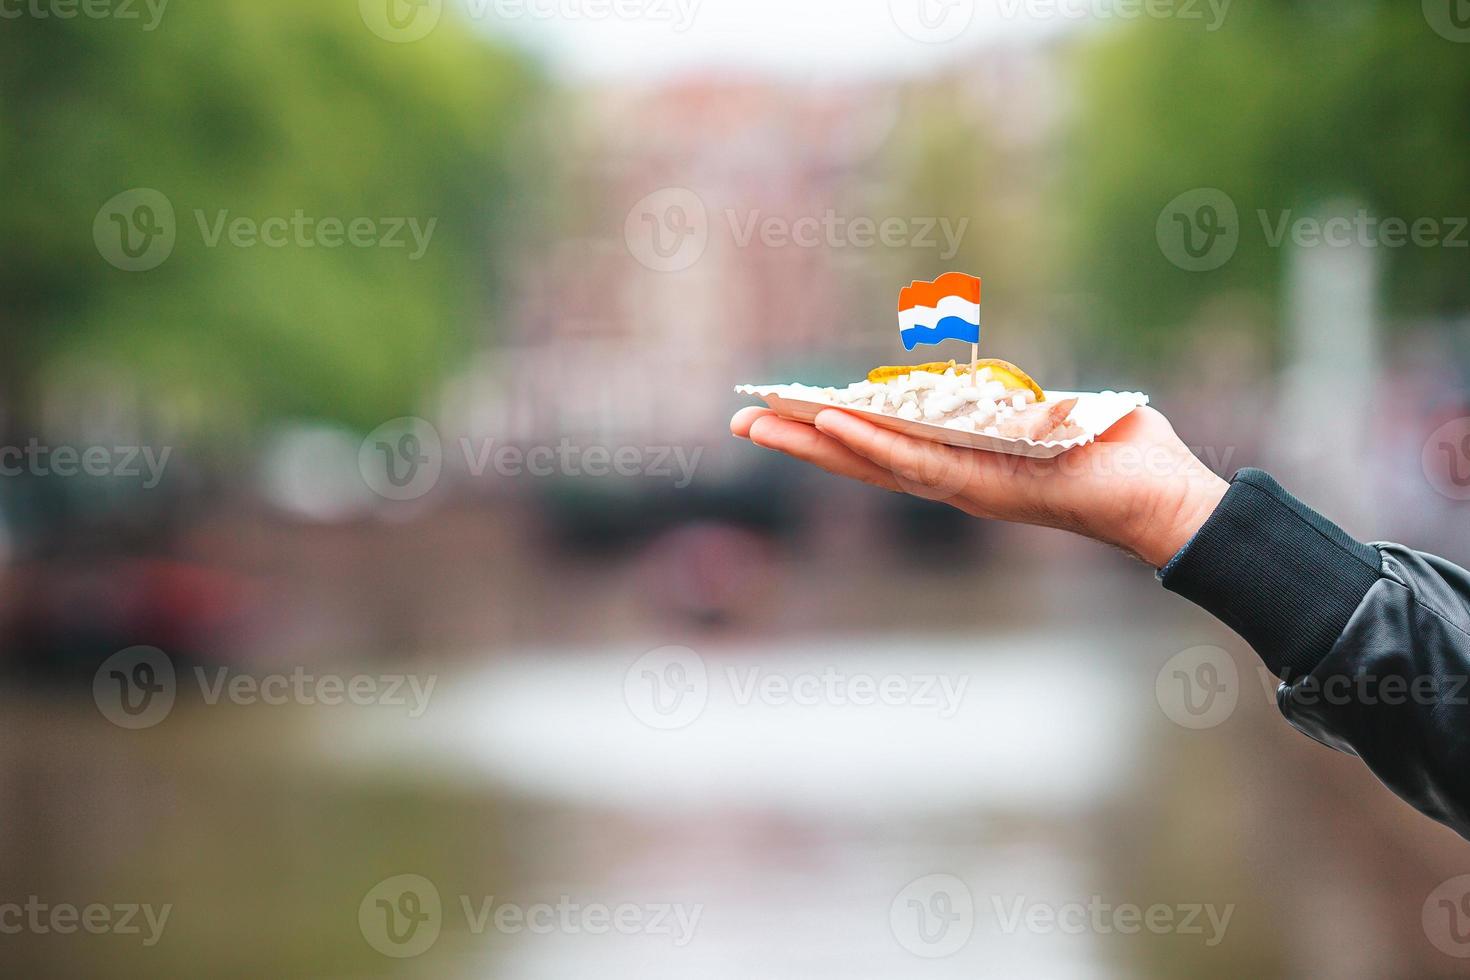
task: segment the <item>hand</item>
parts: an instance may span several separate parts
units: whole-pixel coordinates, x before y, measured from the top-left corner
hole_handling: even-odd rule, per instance
[[[1228,485],[1200,462],[1180,440],[1165,417],[1151,408],[1138,408],[1093,443],[1045,460],[951,447],[907,437],[837,409],[822,410],[813,425],[782,419],[768,408],[743,408],[731,421],[732,434],[811,463],[830,472],[890,490],[945,502],[973,516],[1063,529],[1118,546],[1159,569],[1193,536],[1222,498]]]

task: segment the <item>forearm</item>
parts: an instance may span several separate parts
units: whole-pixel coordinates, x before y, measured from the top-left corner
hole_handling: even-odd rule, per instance
[[[1290,724],[1326,744],[1360,756],[1387,786],[1416,808],[1470,838],[1470,598],[1470,574],[1450,563],[1394,545],[1372,545],[1357,541],[1283,490],[1263,472],[1244,470],[1189,544],[1160,573],[1164,586],[1201,605],[1243,636],[1282,680],[1277,702]]]

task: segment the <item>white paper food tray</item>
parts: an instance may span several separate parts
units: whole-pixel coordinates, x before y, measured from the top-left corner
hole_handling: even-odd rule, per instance
[[[1085,434],[1064,440],[1036,441],[972,433],[921,421],[911,421],[872,411],[827,401],[824,389],[798,384],[744,385],[736,387],[737,392],[761,397],[781,417],[810,424],[822,409],[835,408],[864,418],[882,427],[917,438],[953,446],[1037,458],[1051,458],[1076,447],[1089,444],[1136,408],[1148,404],[1148,395],[1135,392],[1088,392],[1046,391],[1047,401],[1076,397],[1078,401],[1070,419],[1084,430]]]

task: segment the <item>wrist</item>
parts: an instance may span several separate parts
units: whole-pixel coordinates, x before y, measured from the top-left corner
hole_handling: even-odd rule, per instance
[[[1229,484],[1196,460],[1191,471],[1178,477],[1179,485],[1161,499],[1150,517],[1138,530],[1129,548],[1154,568],[1161,569],[1190,541],[1214,512],[1229,489]]]

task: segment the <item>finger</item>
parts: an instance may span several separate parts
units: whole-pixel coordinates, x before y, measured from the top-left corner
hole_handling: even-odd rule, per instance
[[[816,424],[819,430],[883,469],[890,471],[909,492],[921,492],[919,488],[928,488],[947,498],[964,490],[977,475],[982,462],[979,453],[911,437],[873,424],[863,419],[835,410],[826,410],[817,415]]]
[[[751,427],[758,418],[775,414],[771,409],[757,406],[751,406],[742,409],[734,415],[731,421],[731,433],[736,437],[749,440]]]
[[[757,445],[783,453],[812,464],[831,473],[897,492],[902,491],[890,473],[806,424],[784,419],[771,412],[755,419],[749,430],[749,438]]]

